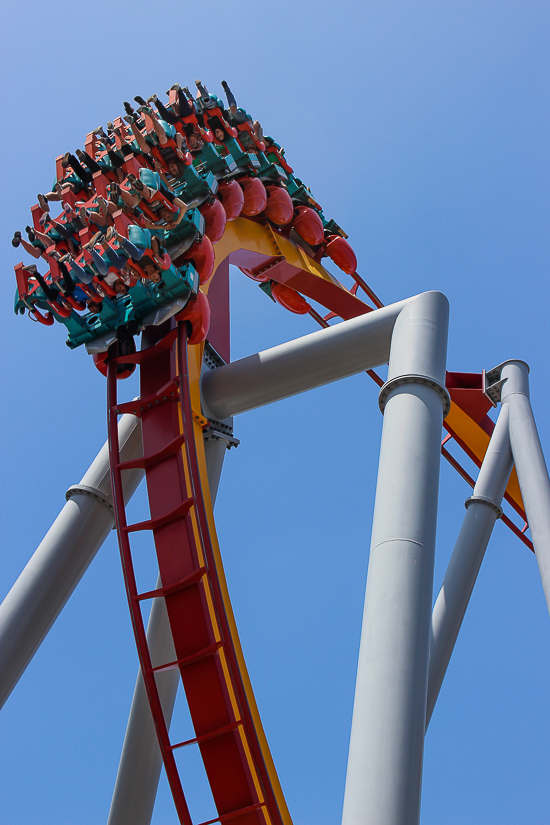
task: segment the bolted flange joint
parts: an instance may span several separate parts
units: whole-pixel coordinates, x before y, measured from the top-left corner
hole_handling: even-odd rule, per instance
[[[503,510],[498,504],[488,497],[480,495],[473,495],[465,500],[465,508],[468,509],[470,505],[474,502],[479,502],[484,504],[488,506],[492,509],[497,513],[497,518],[500,519],[503,514]]]
[[[66,500],[69,501],[74,496],[80,494],[91,497],[101,502],[109,509],[112,514],[114,514],[114,506],[110,497],[95,488],[80,484],[74,484],[66,491]]]
[[[395,377],[386,382],[382,387],[379,394],[379,408],[383,414],[389,393],[395,388],[402,385],[414,383],[428,386],[436,390],[443,400],[443,417],[445,418],[450,411],[451,401],[449,394],[446,388],[432,378],[421,375],[409,374]]]

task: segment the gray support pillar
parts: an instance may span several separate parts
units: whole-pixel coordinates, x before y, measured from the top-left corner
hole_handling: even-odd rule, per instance
[[[399,313],[412,298],[368,313],[206,372],[202,378],[203,412],[208,417],[220,420],[329,383],[387,363],[394,324]]]
[[[475,485],[473,494],[466,502],[467,511],[432,614],[432,627],[428,687],[426,728],[430,721],[483,558],[495,523],[502,513],[500,506],[513,465],[508,426],[509,422],[508,409],[505,405],[501,410]]]
[[[150,825],[162,766],[162,759],[141,671],[138,674],[107,825]],[[147,638],[153,666],[172,661],[176,658],[164,599],[154,599],[147,629]],[[221,438],[217,440],[208,440],[205,444],[207,469],[213,505],[216,498],[227,441]],[[157,685],[166,723],[170,726],[180,678],[178,669],[157,673]],[[162,586],[159,579],[157,587]]]
[[[113,527],[114,517],[111,501],[108,446],[105,444],[79,484],[71,487],[67,493],[67,502],[0,607],[0,707],[4,704],[83,575]],[[119,431],[123,460],[137,459],[142,453],[141,428],[139,419],[131,415],[124,415],[119,422]],[[132,497],[143,475],[142,469],[125,473],[124,486],[126,501]]]
[[[528,366],[524,361],[507,361],[501,368],[502,389],[501,394],[501,403],[509,407],[509,422],[511,446],[525,509],[548,607],[550,612],[550,481],[529,398]]]
[[[441,293],[433,292],[417,297],[402,310],[396,322],[391,345],[388,379],[379,396],[384,418],[372,534],[343,811],[343,825],[415,825],[419,816],[426,704],[442,419],[450,401],[444,387],[449,303]]]
[[[162,765],[162,759],[141,672],[139,670],[137,678],[107,825],[145,825],[151,821]],[[153,667],[176,659],[164,599],[154,599],[147,628],[147,638]],[[178,669],[159,673],[156,678],[159,695],[166,723],[170,727],[180,676]],[[159,578],[156,586],[162,586]]]

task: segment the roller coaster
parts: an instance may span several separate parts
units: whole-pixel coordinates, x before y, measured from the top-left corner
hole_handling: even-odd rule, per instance
[[[227,107],[197,80],[198,97],[175,84],[165,106],[157,97],[124,104],[126,115],[87,135],[83,150],[57,157],[55,188],[31,208],[33,226],[13,237],[38,263],[16,265],[15,311],[45,326],[65,325],[70,349],[84,345],[107,382],[108,456],[101,454],[83,480],[67,492],[67,514],[41,551],[45,566],[75,565],[70,584],[61,577],[44,588],[44,577],[23,573],[0,609],[0,658],[3,664],[5,701],[114,521],[141,671],[108,823],[149,823],[162,760],[181,824],[193,825],[175,752],[192,744],[199,748],[217,812],[216,823],[292,823],[263,729],[235,625],[213,518],[213,504],[224,452],[238,443],[233,434],[233,415],[362,371],[379,385],[384,427],[344,809],[345,824],[418,822],[423,739],[494,522],[499,517],[537,558],[548,600],[550,596],[550,485],[528,400],[526,364],[512,360],[480,374],[445,371],[447,301],[438,293],[426,293],[386,306],[358,272],[356,256],[344,230],[324,213],[307,186],[295,174],[282,149],[235,100],[226,83]],[[243,360],[230,363],[229,268],[232,264],[286,311],[313,317],[320,331]],[[430,616],[439,453],[474,490],[441,593]],[[140,531],[153,535],[159,578],[155,587],[138,589],[131,538]],[[182,742],[170,739],[170,719],[181,680],[196,736]],[[129,522],[125,506],[144,475],[150,508],[140,522]],[[140,397],[121,401],[118,386],[139,368]],[[481,471],[475,481],[447,449],[451,439]],[[411,474],[419,491],[406,502],[398,488]],[[29,619],[29,605],[40,589],[40,606]],[[496,425],[487,413],[500,403],[502,408]],[[145,604],[153,604],[147,630],[142,613]],[[386,381],[374,370],[390,362]],[[50,204],[61,204],[61,214],[53,218]],[[326,266],[328,261],[341,271],[338,279]],[[503,513],[503,497],[516,516]]]

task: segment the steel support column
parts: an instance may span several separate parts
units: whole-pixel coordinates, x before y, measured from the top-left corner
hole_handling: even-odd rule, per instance
[[[514,360],[502,365],[500,375],[503,382],[501,392],[501,403],[509,407],[509,424],[511,447],[526,513],[548,607],[550,612],[550,481],[529,398],[528,366],[524,361]]]
[[[433,292],[416,297],[399,313],[392,336],[388,380],[380,392],[384,418],[371,544],[347,773],[343,815],[343,825],[415,825],[419,816],[427,688],[433,575],[442,421],[449,400],[444,386],[449,303],[441,293]]]
[[[473,494],[466,502],[467,511],[448,566],[441,589],[433,609],[428,688],[426,728],[430,721],[483,558],[495,523],[502,513],[500,506],[513,465],[513,460],[510,446],[508,409],[505,405],[501,410],[475,485]]]
[[[150,825],[162,767],[162,758],[143,679],[140,671],[137,678],[107,825]],[[176,658],[164,599],[154,599],[147,629],[147,639],[153,667],[171,661]],[[222,438],[205,442],[205,453],[210,490],[213,504],[216,498],[227,441]],[[179,669],[159,673],[156,677],[159,695],[167,727],[170,726],[180,679]],[[159,578],[157,587],[162,586]]]
[[[114,517],[111,501],[108,446],[105,444],[79,484],[70,488],[67,494],[68,501],[0,606],[0,707],[4,704],[109,533],[113,529]],[[124,415],[119,422],[120,443],[123,447],[123,461],[140,457],[142,450],[140,421],[134,415]],[[126,474],[124,489],[126,501],[131,498],[143,476],[143,470],[133,470]]]
[[[206,372],[202,379],[203,413],[208,417],[219,420],[251,410],[387,363],[394,324],[400,312],[414,297],[402,301],[326,328]]]

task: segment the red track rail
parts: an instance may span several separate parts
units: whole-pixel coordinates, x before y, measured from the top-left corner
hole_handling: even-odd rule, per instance
[[[230,822],[236,825],[282,825],[282,820],[243,684],[225,607],[209,532],[199,473],[188,376],[186,324],[172,321],[160,328],[151,328],[144,333],[144,349],[134,355],[110,359],[108,367],[108,417],[112,483],[116,522],[126,588],[140,663],[167,775],[181,824],[193,825],[173,752],[176,748],[191,744],[198,744],[219,817],[208,822]],[[141,398],[139,404],[142,421],[144,459],[120,464],[117,423],[117,415],[136,404],[117,405],[116,363],[133,361],[141,366]],[[179,669],[196,735],[193,740],[171,744],[156,685],[155,672],[168,667]],[[164,597],[177,659],[153,668],[140,606],[142,600]],[[129,535],[138,530],[152,530],[162,584],[159,590],[137,593]],[[136,524],[127,525],[121,481],[122,471],[138,467],[145,468],[151,518]]]

